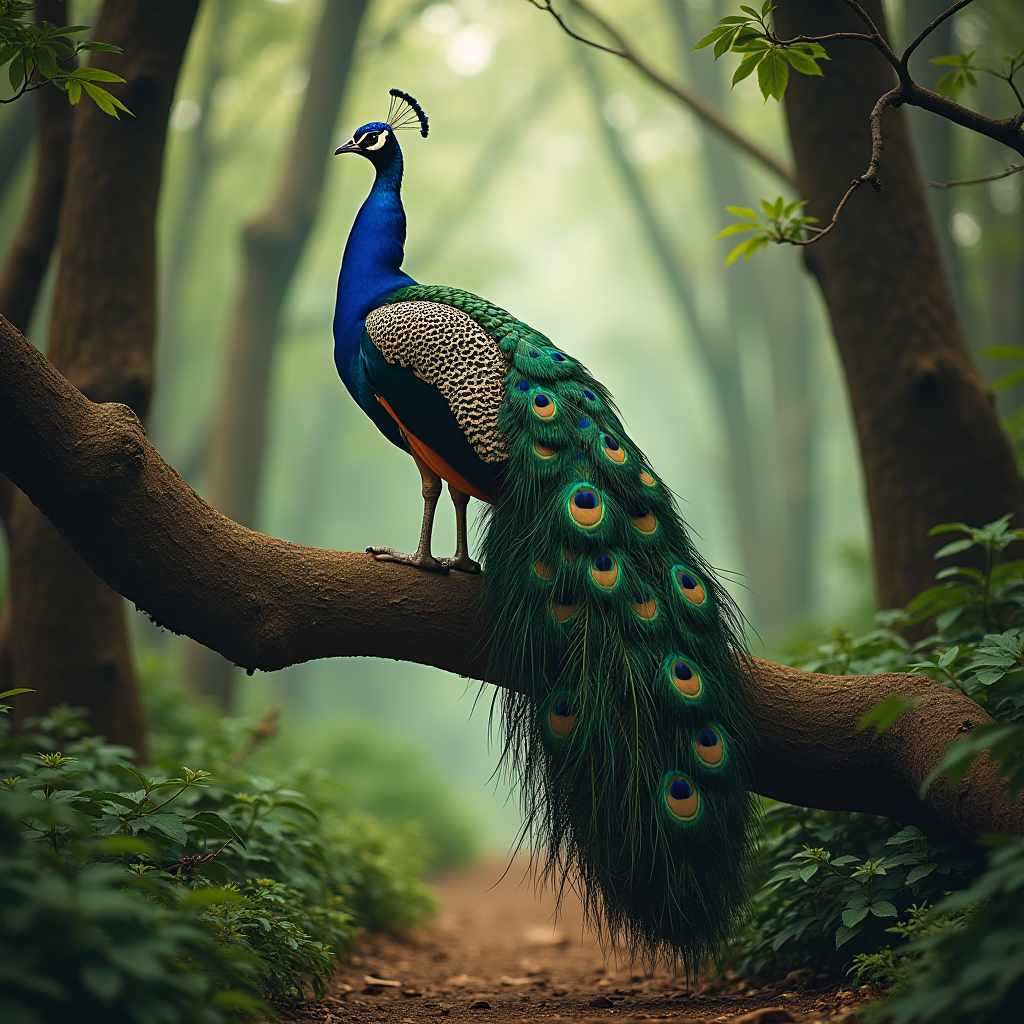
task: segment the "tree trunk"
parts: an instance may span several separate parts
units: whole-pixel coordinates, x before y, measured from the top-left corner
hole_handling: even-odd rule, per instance
[[[414,661],[487,681],[487,652],[480,643],[480,578],[458,573],[445,577],[374,560],[370,555],[312,549],[270,538],[232,522],[201,500],[149,444],[139,419],[124,405],[90,403],[0,316],[0,468],[30,496],[93,569],[168,629],[189,635],[249,669],[272,670],[316,658],[366,655]],[[755,790],[778,800],[832,809],[872,811],[933,831],[939,825],[973,840],[982,832],[1024,833],[1024,793],[1009,801],[990,761],[976,762],[953,793],[940,779],[921,799],[917,789],[951,742],[990,719],[976,702],[932,680],[900,674],[834,678],[755,660],[750,695],[754,728],[761,742],[752,759]],[[863,714],[890,693],[923,698],[881,736],[855,728]]]
[[[267,208],[243,229],[245,272],[231,324],[210,441],[206,493],[211,504],[233,520],[252,526],[264,454],[267,398],[271,365],[279,337],[282,306],[319,206],[326,165],[333,150],[331,140],[351,64],[352,54],[367,0],[326,0],[322,19],[315,32],[309,83],[300,118],[278,189]],[[224,707],[231,706],[233,667],[219,655],[197,645],[187,645],[184,654],[185,674],[200,691],[211,695]]]
[[[106,0],[95,37],[122,47],[124,54],[94,53],[95,63],[125,77],[127,85],[111,87],[133,113],[114,120],[84,99],[75,110],[67,187],[60,223],[61,261],[55,286],[49,350],[52,362],[92,400],[122,402],[144,417],[150,399],[155,307],[155,219],[168,114],[182,57],[199,0],[155,4],[148,0]],[[144,719],[130,657],[122,599],[95,576],[26,497],[15,494],[10,517],[11,565],[9,666],[13,684],[36,690],[17,705],[18,718],[39,713],[60,702],[89,707],[95,730],[145,756]]]
[[[1017,525],[1024,525],[1024,491],[992,402],[968,355],[927,213],[918,171],[901,110],[887,110],[883,116],[882,192],[857,191],[830,236],[804,251],[825,295],[847,377],[862,456],[873,535],[878,598],[881,608],[901,606],[934,581],[933,553],[943,540],[926,536],[932,525],[955,520],[979,526],[1012,511]],[[877,99],[896,82],[891,68],[873,48],[861,41],[830,41],[823,78],[793,74],[786,96],[786,109],[803,198],[809,199],[807,211],[826,222],[852,179],[867,167],[871,149],[868,114]],[[775,19],[781,36],[863,30],[863,23],[839,0],[780,0]],[[881,0],[864,0],[864,7],[880,27],[884,22]]]
[[[34,110],[35,157],[32,193],[7,253],[0,279],[0,310],[23,334],[27,332],[54,246],[63,196],[70,142],[73,109],[65,92],[52,86],[45,86],[34,93],[32,103],[22,103],[26,110]],[[9,607],[10,586],[9,573],[4,588],[4,606],[0,614],[0,691],[10,688],[11,664],[9,642],[11,615]],[[35,11],[37,24],[47,21],[58,26],[66,25],[66,8],[62,0],[36,0]],[[13,485],[0,475],[0,522],[7,533],[15,496]],[[26,134],[26,142],[31,136],[31,131]]]

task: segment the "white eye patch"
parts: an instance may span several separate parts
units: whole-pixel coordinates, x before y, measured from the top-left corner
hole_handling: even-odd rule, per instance
[[[385,144],[389,134],[389,132],[385,130],[380,132],[378,140],[374,143],[365,147],[367,150],[374,151],[381,149]]]

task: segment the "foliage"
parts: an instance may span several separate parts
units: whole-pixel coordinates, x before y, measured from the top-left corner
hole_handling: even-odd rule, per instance
[[[771,15],[777,6],[766,0],[760,10],[744,5],[739,6],[743,14],[723,17],[717,26],[694,46],[695,51],[712,45],[715,61],[729,52],[742,56],[732,78],[733,87],[757,70],[758,84],[765,101],[771,98],[780,101],[788,88],[791,67],[802,75],[823,76],[819,61],[830,59],[821,42],[836,38],[857,39],[885,47],[880,34],[861,11],[869,32],[836,33],[815,38],[803,36],[788,40],[780,38],[774,30]],[[742,232],[757,232],[729,253],[726,266],[743,254],[747,259],[770,243],[804,245],[811,244],[830,230],[812,228],[817,219],[791,215],[805,204],[799,201],[786,205],[780,196],[774,204],[761,200],[766,215],[762,219],[753,210],[731,207],[726,209],[745,219],[728,227],[715,238]],[[978,73],[984,73],[1006,82],[1019,105],[1024,109],[1024,97],[1013,78],[1024,66],[1024,49],[1017,53],[1004,56],[1001,66],[995,67],[975,62],[975,51],[934,57],[930,63],[952,68],[936,82],[935,91],[957,102],[965,87],[978,85]],[[877,178],[873,176],[877,151],[873,151],[872,169],[869,174],[854,180],[833,216],[832,224],[854,190],[869,179],[878,188]],[[900,79],[906,72],[906,62],[911,51],[909,47],[901,59]],[[896,66],[897,56],[886,48],[891,62]]]
[[[974,87],[978,85],[977,73],[984,73],[1005,81],[1013,91],[1018,102],[1024,107],[1024,101],[1014,81],[1015,74],[1024,67],[1024,48],[1019,53],[1004,55],[1002,67],[997,68],[977,63],[974,59],[976,51],[941,56],[932,59],[930,63],[942,66],[948,66],[953,69],[942,76],[935,85],[935,91],[956,101],[964,89],[969,86]]]
[[[774,804],[766,811],[766,837],[761,851],[766,880],[756,897],[752,916],[729,953],[740,972],[756,973],[766,968],[809,966],[819,969],[843,970],[858,954],[877,950],[885,941],[887,925],[963,883],[972,870],[967,854],[945,842],[932,842],[913,826],[896,831],[890,820],[869,814],[832,812]]]
[[[340,820],[361,822],[365,840],[373,845],[377,840],[370,835],[377,828],[382,842],[397,844],[416,866],[411,875],[469,861],[475,852],[474,822],[463,806],[457,803],[416,750],[367,723],[324,726],[313,731],[307,721],[298,728],[288,719],[278,731],[274,717],[266,712],[260,721],[223,716],[212,706],[188,697],[176,675],[172,663],[153,653],[142,660],[141,679],[148,721],[160,724],[149,743],[153,764],[170,773],[181,763],[205,763],[218,773],[243,759],[250,771],[276,778],[287,778],[291,786],[306,793],[324,822]],[[374,821],[392,826],[381,831]],[[273,743],[263,742],[273,734]]]
[[[729,16],[721,19],[719,25],[694,46],[695,50],[714,44],[714,56],[716,60],[728,52],[743,54],[742,59],[732,78],[733,87],[757,70],[759,88],[766,102],[769,97],[780,101],[788,85],[790,65],[801,74],[816,76],[823,75],[817,61],[829,59],[824,48],[817,42],[786,42],[779,40],[769,26],[768,20],[775,7],[770,0],[765,0],[760,12],[749,6],[741,5],[743,16]]]
[[[61,27],[48,22],[38,25],[30,21],[33,5],[25,0],[0,0],[0,68],[7,66],[10,85],[14,91],[12,96],[0,102],[8,103],[49,82],[66,91],[72,106],[79,102],[84,91],[103,112],[118,118],[120,111],[131,113],[123,103],[98,83],[123,83],[125,79],[107,70],[89,67],[66,68],[61,66],[89,50],[121,52],[120,47],[95,41],[74,42],[71,36],[88,30],[88,26],[76,25]]]
[[[421,920],[433,907],[419,876],[424,858],[412,835],[361,817],[319,813],[315,797],[283,783],[222,765],[222,775],[187,768],[151,776],[125,760],[126,750],[89,736],[80,709],[61,708],[28,726],[38,734],[16,738],[5,725],[0,737],[0,800],[20,868],[7,877],[37,880],[18,885],[21,903],[0,922],[0,942],[14,943],[40,978],[21,994],[20,1020],[35,1021],[66,1014],[69,989],[59,973],[47,974],[52,936],[38,924],[52,915],[56,892],[73,917],[80,891],[82,927],[92,938],[80,947],[70,943],[59,959],[105,1007],[106,1020],[220,1020],[218,1005],[260,1006],[257,994],[274,1000],[311,991],[320,997],[335,960],[363,927],[401,928]],[[112,968],[88,966],[96,958],[111,958]],[[159,1002],[140,1017],[133,1006]],[[139,958],[125,951],[136,946],[151,952]],[[35,978],[27,966],[18,976]]]
[[[788,203],[780,195],[773,204],[761,199],[762,214],[745,207],[728,206],[726,210],[744,220],[727,226],[713,240],[739,233],[756,232],[752,237],[744,240],[731,251],[726,260],[727,267],[741,255],[747,260],[759,249],[773,242],[801,239],[804,226],[817,223],[817,218],[801,215],[801,211],[807,201],[799,200]]]
[[[1024,991],[1024,837],[1001,841],[992,854],[988,869],[963,891],[954,894],[937,905],[932,914],[921,920],[922,928],[907,953],[913,958],[897,978],[901,990],[878,1010],[894,1024],[981,1024],[1018,1018]]]
[[[767,881],[755,900],[755,917],[737,941],[732,955],[745,971],[804,963],[836,969],[851,966],[863,980],[906,981],[915,969],[960,941],[949,937],[959,929],[977,930],[989,911],[968,911],[992,886],[1003,885],[1009,890],[1014,855],[997,851],[988,870],[961,894],[942,901],[943,896],[967,883],[978,872],[971,853],[869,815],[833,813],[775,805],[767,811],[768,830],[762,853]],[[954,787],[975,757],[987,749],[1016,789],[1024,784],[1024,562],[1003,559],[1009,546],[1024,539],[1024,530],[1010,530],[1008,515],[979,529],[958,522],[933,528],[933,535],[960,534],[936,552],[937,560],[966,555],[972,564],[946,567],[937,572],[937,582],[902,609],[880,613],[877,628],[859,637],[837,628],[825,644],[803,644],[791,650],[791,662],[806,670],[841,675],[903,672],[929,676],[983,704],[996,720],[954,744],[925,782],[925,788],[943,773]],[[915,701],[899,696],[883,702],[861,720],[860,728],[887,729]],[[934,618],[933,632],[915,643],[908,642],[897,629]],[[1024,919],[1008,910],[1006,941],[1012,945]]]

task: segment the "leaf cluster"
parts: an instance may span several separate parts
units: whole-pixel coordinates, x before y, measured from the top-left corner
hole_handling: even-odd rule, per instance
[[[753,232],[751,236],[738,244],[728,255],[724,265],[729,265],[741,256],[748,260],[756,252],[770,243],[803,242],[805,228],[818,223],[817,218],[804,215],[800,212],[806,204],[806,199],[788,202],[780,195],[773,203],[761,199],[761,214],[750,208],[731,206],[725,207],[729,212],[744,219],[736,223],[729,225],[716,235],[714,240],[737,234]]]
[[[759,88],[766,102],[769,97],[780,101],[788,85],[790,66],[803,75],[822,76],[818,61],[829,59],[825,50],[819,43],[806,41],[788,42],[779,40],[769,26],[769,19],[775,7],[770,0],[765,0],[760,10],[744,5],[739,8],[744,14],[724,17],[714,29],[694,46],[694,51],[714,44],[714,56],[716,60],[730,52],[740,54],[742,58],[732,78],[733,86],[747,78],[756,70]]]
[[[953,69],[941,76],[935,86],[935,92],[958,102],[961,94],[967,86],[978,87],[978,73],[983,73],[1001,79],[1007,83],[1013,92],[1019,104],[1024,108],[1024,101],[1014,81],[1015,74],[1024,67],[1024,48],[1019,53],[1004,55],[1001,67],[994,67],[975,61],[976,50],[954,54],[948,54],[931,59],[930,63],[940,66],[947,66]]]
[[[922,903],[929,903],[964,882],[973,873],[968,853],[945,842],[932,842],[914,826],[900,829],[887,819],[868,814],[831,812],[774,804],[766,811],[766,835],[761,852],[765,880],[755,899],[754,912],[730,953],[739,970],[745,973],[806,966],[833,971],[844,969],[859,955],[885,945],[888,926]]]
[[[33,4],[24,0],[0,0],[0,68],[7,67],[7,77],[14,95],[0,101],[8,103],[49,82],[66,91],[71,105],[78,104],[84,91],[103,112],[117,118],[120,111],[131,113],[121,101],[98,83],[123,83],[125,79],[107,70],[89,67],[65,67],[85,51],[121,52],[120,47],[96,41],[75,41],[70,37],[89,30],[89,26],[77,25],[59,27],[47,21],[37,26],[31,19]]]

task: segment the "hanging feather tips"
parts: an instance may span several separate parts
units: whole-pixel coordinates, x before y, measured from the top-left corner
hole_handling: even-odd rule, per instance
[[[389,91],[391,102],[386,122],[393,130],[419,130],[422,137],[426,138],[429,130],[428,118],[417,100],[409,94],[393,87]]]

